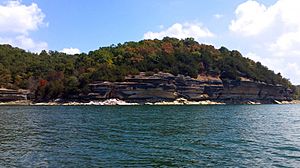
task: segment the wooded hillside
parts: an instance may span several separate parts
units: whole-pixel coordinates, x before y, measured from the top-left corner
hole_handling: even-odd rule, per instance
[[[137,42],[127,42],[123,44],[113,45],[106,47],[102,47],[97,50],[75,55],[69,55],[55,51],[43,51],[38,54],[27,52],[24,50],[7,45],[0,45],[0,87],[19,89],[29,89],[34,92],[37,100],[46,100],[63,97],[67,98],[73,95],[83,94],[89,92],[88,84],[94,81],[122,81],[128,75],[143,72],[150,74],[161,71],[171,73],[175,75],[180,74],[193,77],[197,77],[198,74],[204,74],[214,76],[220,76],[223,81],[230,80],[240,80],[241,77],[274,85],[282,85],[295,90],[295,87],[285,78],[259,63],[244,57],[237,51],[231,51],[224,47],[217,49],[210,45],[200,44],[193,39],[189,38],[182,40],[167,37],[162,40],[144,40]]]

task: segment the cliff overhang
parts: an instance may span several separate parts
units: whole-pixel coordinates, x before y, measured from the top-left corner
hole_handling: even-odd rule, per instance
[[[145,73],[141,73],[136,75],[127,76],[123,82],[113,82],[103,81],[95,82],[89,85],[91,91],[88,95],[89,99],[100,100],[115,98],[131,102],[148,102],[171,101],[182,98],[192,101],[203,101],[208,100],[229,103],[240,103],[252,101],[256,102],[258,101],[264,103],[274,103],[274,101],[287,101],[292,100],[292,92],[291,90],[280,85],[274,85],[253,81],[249,79],[233,80],[226,80],[222,79],[218,76],[214,76],[200,75],[196,78],[192,78],[188,76],[179,75],[175,76],[169,73],[160,72],[149,76]]]

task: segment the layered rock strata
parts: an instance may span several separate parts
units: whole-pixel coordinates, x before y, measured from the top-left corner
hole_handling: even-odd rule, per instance
[[[130,102],[148,102],[169,101],[173,101],[179,98],[184,98],[190,101],[197,101],[210,100],[231,103],[241,103],[249,101],[258,101],[267,103],[271,103],[276,100],[280,101],[291,100],[292,91],[281,86],[277,85],[271,85],[260,82],[255,82],[250,80],[230,81],[226,80],[226,82],[218,77],[199,75],[197,79],[181,75],[175,76],[171,74],[161,72],[150,76],[143,73],[136,75],[127,77],[124,82],[96,82],[90,85],[91,92],[89,95],[90,99],[107,99],[116,98]]]
[[[23,100],[27,100],[29,97],[30,91],[26,90],[17,90],[2,88],[0,88],[0,102],[17,101]]]

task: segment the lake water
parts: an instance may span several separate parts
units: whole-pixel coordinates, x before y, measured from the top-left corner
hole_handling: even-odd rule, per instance
[[[52,107],[16,106],[0,106],[0,167],[121,167],[125,166],[132,167],[229,167],[300,167],[300,105],[221,105],[217,106],[105,106],[56,106]]]

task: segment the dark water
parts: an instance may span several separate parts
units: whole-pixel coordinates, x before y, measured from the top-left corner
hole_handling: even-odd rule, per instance
[[[0,167],[122,167],[126,166],[131,167],[229,167],[300,167],[300,105],[266,105],[250,106],[244,105],[242,106],[162,106],[98,107],[94,106],[70,107],[59,106],[55,107],[4,106],[0,107]]]

